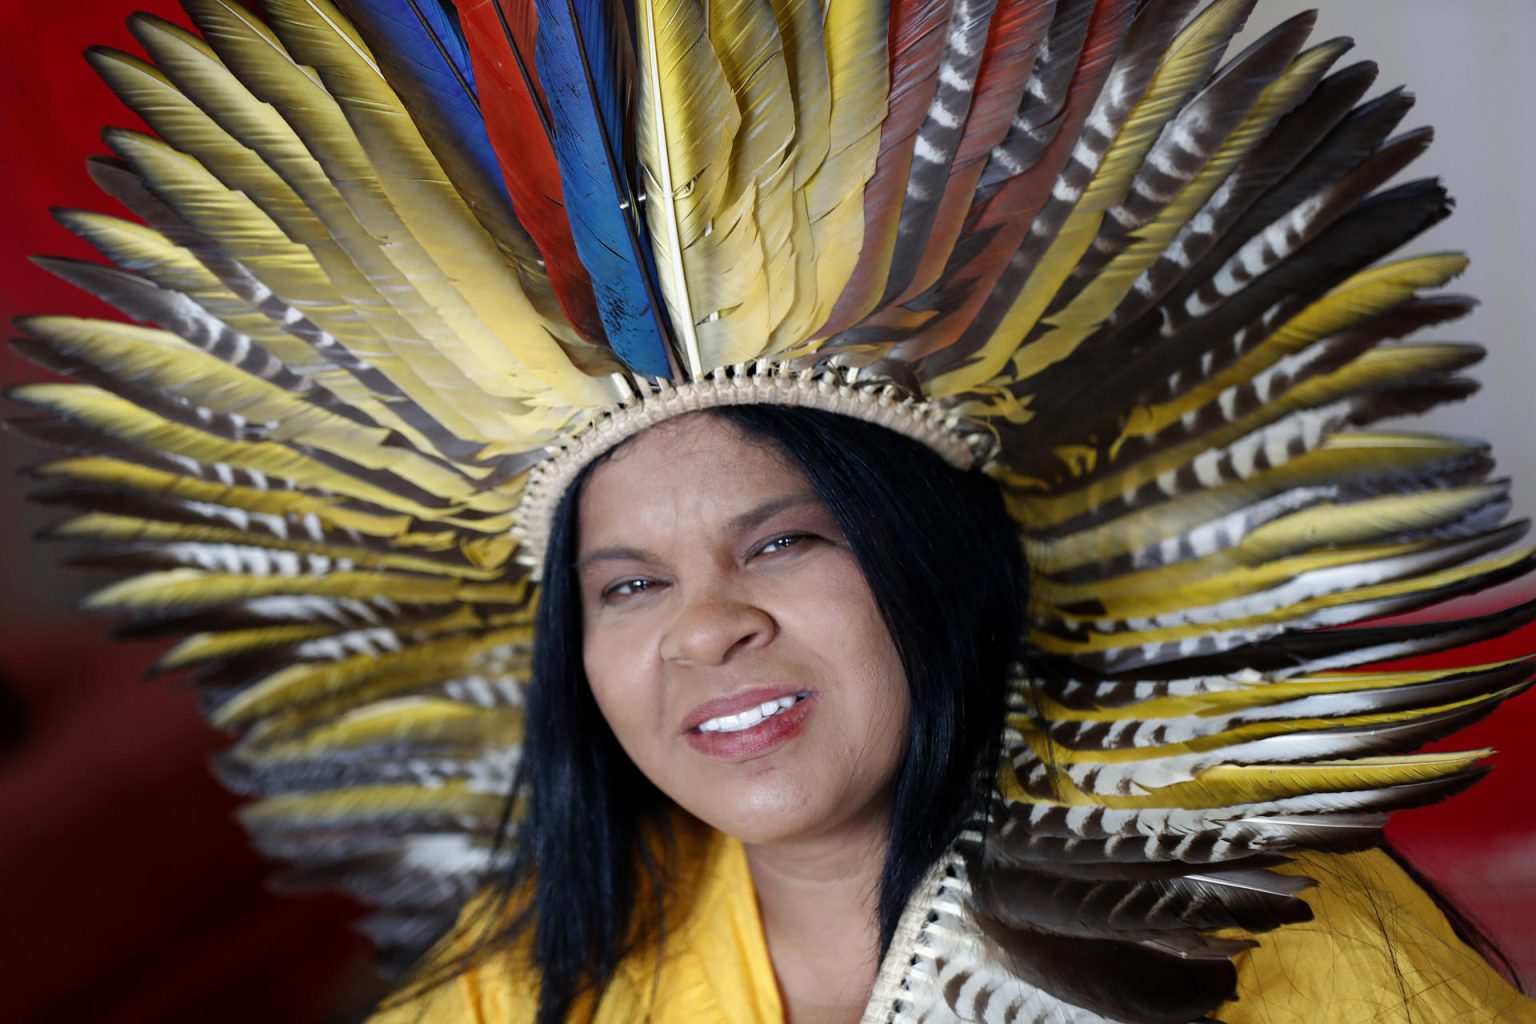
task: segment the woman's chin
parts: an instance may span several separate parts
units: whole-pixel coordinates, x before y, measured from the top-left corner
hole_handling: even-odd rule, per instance
[[[862,818],[880,818],[871,825],[883,833],[888,827],[888,814],[872,814],[877,797],[869,793],[849,793],[835,799],[827,783],[805,785],[773,772],[774,777],[753,779],[714,788],[702,802],[679,802],[684,809],[717,830],[752,846],[768,846],[820,840],[863,827]],[[854,807],[865,807],[865,813],[851,812]]]
[[[788,780],[780,778],[761,778],[714,786],[703,800],[678,799],[678,803],[686,811],[712,827],[749,845],[787,843],[817,833],[835,816],[835,808],[823,808],[810,801],[802,788],[785,784]]]
[[[817,831],[817,822],[803,813],[773,812],[745,813],[738,809],[711,808],[709,813],[691,812],[712,827],[748,845],[770,845],[788,842]]]

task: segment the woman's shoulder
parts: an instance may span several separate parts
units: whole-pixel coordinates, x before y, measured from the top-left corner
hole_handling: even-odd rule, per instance
[[[1359,1024],[1398,1021],[1443,1021],[1536,1024],[1536,1003],[1523,996],[1459,938],[1432,899],[1383,851],[1311,856],[1299,860],[1292,870],[1316,879],[1317,886],[1303,894],[1316,915],[1312,921],[1288,926],[1263,937],[1258,947],[1238,957],[1238,998],[1216,1014],[1229,1024],[1286,1024],[1326,1020],[1331,1024]]]
[[[743,1022],[778,1020],[782,1018],[770,963],[761,935],[748,871],[740,843],[689,820],[675,821],[670,866],[678,884],[668,901],[670,925],[659,968],[654,945],[641,943],[622,961],[595,1008],[580,1003],[570,1019],[590,1019],[602,1024],[623,1024],[638,1019]],[[366,1024],[532,1024],[540,990],[526,942],[486,940],[487,934],[501,933],[509,910],[488,890],[468,904],[457,926],[425,960],[414,981],[388,1000]]]
[[[523,1024],[534,1021],[538,995],[537,975],[530,960],[526,941],[498,941],[490,937],[504,930],[500,925],[510,918],[506,899],[493,888],[485,889],[465,905],[456,925],[416,967],[407,981],[380,1006],[365,1024]]]

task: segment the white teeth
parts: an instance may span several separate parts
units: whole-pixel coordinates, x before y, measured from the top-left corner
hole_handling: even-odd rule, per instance
[[[702,732],[734,732],[747,730],[759,724],[766,718],[771,717],[791,707],[805,695],[798,694],[778,698],[737,714],[722,716],[705,721],[696,727]]]

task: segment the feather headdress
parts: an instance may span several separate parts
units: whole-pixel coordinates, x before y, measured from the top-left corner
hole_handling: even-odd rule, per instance
[[[1465,264],[1452,253],[1387,258],[1449,210],[1437,181],[1387,184],[1426,147],[1427,131],[1397,132],[1411,101],[1399,91],[1367,100],[1375,67],[1341,63],[1348,41],[1307,42],[1312,19],[1297,16],[1229,56],[1255,0],[908,0],[808,3],[803,0],[264,0],[260,17],[233,0],[184,0],[197,34],[142,14],[130,22],[149,59],[95,49],[90,62],[157,135],[111,130],[93,176],[135,219],[68,210],[58,216],[116,266],[44,259],[47,268],[118,307],[133,324],[43,316],[22,320],[22,353],[74,379],[11,392],[47,414],[19,426],[68,452],[40,469],[50,500],[79,510],[53,533],[99,544],[93,562],[132,573],[90,599],[145,634],[185,634],[160,667],[192,668],[211,718],[239,735],[221,764],[229,783],[258,797],[245,816],[261,847],[381,905],[369,932],[406,959],[437,937],[496,864],[493,843],[515,765],[545,519],[582,463],[657,419],[714,404],[808,404],[884,423],[996,477],[1020,526],[1034,577],[1028,632],[1035,655],[1013,698],[995,804],[916,898],[877,986],[876,1020],[1195,1021],[1227,998],[1241,939],[1306,916],[1295,879],[1270,870],[1290,850],[1368,847],[1392,810],[1433,801],[1474,781],[1484,753],[1413,754],[1531,683],[1529,660],[1410,672],[1387,663],[1484,639],[1536,618],[1536,607],[1411,627],[1357,624],[1496,584],[1533,566],[1483,445],[1372,426],[1467,394],[1476,347],[1402,339],[1467,312],[1468,300],[1437,293]]]

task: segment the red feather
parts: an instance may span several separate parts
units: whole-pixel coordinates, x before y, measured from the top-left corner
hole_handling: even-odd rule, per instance
[[[898,345],[891,355],[910,361],[948,349],[960,338],[1024,241],[1035,218],[1051,195],[1057,179],[1072,153],[1082,129],[1117,58],[1135,6],[1135,0],[1103,0],[1095,7],[1085,44],[1070,87],[1060,129],[1037,161],[1026,171],[1007,181],[979,211],[973,211],[965,230],[994,232],[985,248],[963,268],[949,271],[949,279],[960,283],[963,294],[948,296],[941,308],[945,314],[928,325],[920,334]],[[969,352],[943,351],[944,370],[959,362]]]
[[[949,0],[897,0],[891,4],[889,19],[889,48],[890,86],[887,116],[881,127],[880,149],[874,173],[864,189],[865,230],[861,252],[851,276],[825,324],[816,333],[820,336],[832,335],[861,321],[882,297],[888,276],[916,135],[927,114],[937,87],[937,75],[944,54]]]
[[[987,156],[1006,135],[1031,74],[1037,50],[1047,34],[1055,0],[1001,0],[990,25],[965,131],[951,166],[951,173],[913,283],[895,301],[899,304],[923,292],[938,279],[962,229]]]
[[[537,22],[533,0],[461,0],[456,6],[471,56],[482,114],[517,216],[543,256],[551,285],[570,323],[587,338],[602,339],[604,335],[589,277],[578,256],[568,221],[558,165],[547,127],[547,108],[534,68],[533,56]]]

